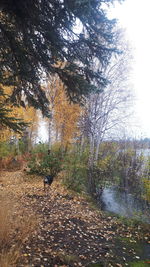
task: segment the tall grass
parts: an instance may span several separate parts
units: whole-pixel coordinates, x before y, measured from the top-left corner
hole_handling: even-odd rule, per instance
[[[0,209],[0,266],[5,267],[11,267],[9,266],[15,267],[19,258],[22,244],[23,244],[25,240],[35,228],[36,221],[34,217],[20,212],[21,209],[18,209],[18,204],[15,199],[12,200],[4,198],[2,200],[1,198]]]

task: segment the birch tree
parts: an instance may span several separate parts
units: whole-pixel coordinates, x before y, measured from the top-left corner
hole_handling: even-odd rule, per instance
[[[49,118],[46,119],[48,126],[48,137],[49,149],[50,149],[53,141],[60,141],[62,147],[67,147],[67,145],[71,143],[73,139],[77,134],[78,130],[77,123],[80,115],[80,111],[81,109],[79,105],[74,103],[74,104],[70,102],[67,96],[64,85],[57,75],[50,77],[45,88],[46,94],[49,101],[49,108],[50,112],[49,114]]]
[[[88,97],[84,114],[81,124],[82,132],[87,137],[89,144],[90,148],[89,157],[89,168],[91,172],[89,180],[93,192],[94,190],[94,179],[92,176],[92,170],[95,162],[97,162],[100,145],[104,139],[112,134],[114,130],[118,130],[121,125],[125,123],[131,114],[132,113],[130,108],[133,104],[133,91],[130,83],[129,74],[131,59],[132,59],[131,52],[128,46],[123,40],[121,36],[122,32],[119,32],[120,39],[119,42],[120,47],[122,47],[122,54],[112,58],[112,60],[108,67],[104,70],[106,78],[110,81],[106,88],[100,93],[92,94]]]
[[[46,119],[46,121],[48,125],[48,144],[50,150],[51,148],[52,142],[52,138],[55,130],[54,119],[54,110],[56,98],[60,89],[61,84],[62,84],[58,76],[56,75],[49,75],[49,77],[44,88],[47,97],[49,101],[49,115]]]

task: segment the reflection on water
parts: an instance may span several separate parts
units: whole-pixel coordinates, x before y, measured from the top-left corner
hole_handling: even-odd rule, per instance
[[[115,213],[123,216],[130,217],[135,217],[138,215],[142,220],[147,222],[150,223],[150,209],[148,212],[148,207],[147,207],[145,202],[143,201],[137,200],[133,195],[126,192],[118,192],[117,188],[116,187],[112,187],[110,188],[106,188],[104,189],[102,194],[101,199],[104,205],[103,209],[106,211],[114,212]]]

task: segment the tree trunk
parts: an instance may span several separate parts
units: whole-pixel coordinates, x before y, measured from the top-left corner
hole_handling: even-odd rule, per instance
[[[51,147],[51,120],[50,118],[48,125],[48,148],[50,151]]]
[[[81,156],[84,150],[84,136],[83,134],[81,138],[80,150],[80,154]]]
[[[89,192],[91,196],[95,198],[96,196],[96,187],[94,175],[94,141],[91,135],[90,140],[90,149],[89,153],[88,168],[88,192]]]
[[[97,143],[96,148],[95,157],[95,161],[96,163],[98,159],[99,149],[101,141],[99,140]]]
[[[90,195],[94,198],[96,198],[96,186],[94,177],[93,172],[93,167],[91,166],[89,167],[88,168],[88,191]]]

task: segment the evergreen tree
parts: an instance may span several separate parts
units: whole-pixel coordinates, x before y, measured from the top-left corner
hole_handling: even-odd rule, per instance
[[[105,4],[113,3],[116,0],[0,0],[0,40],[1,44],[0,53],[0,84],[3,86],[12,86],[13,89],[11,99],[13,102],[23,104],[22,97],[31,105],[42,110],[43,114],[47,114],[48,106],[48,101],[43,90],[41,88],[41,84],[46,78],[47,74],[57,74],[64,83],[67,93],[71,100],[75,102],[82,100],[85,95],[95,89],[106,85],[107,81],[101,72],[93,68],[93,63],[99,61],[104,66],[108,64],[112,53],[115,49],[113,29],[115,24],[115,20],[109,20],[106,15],[103,8]],[[79,31],[74,30],[79,25]],[[62,65],[57,63],[62,61]]]

